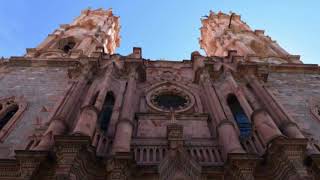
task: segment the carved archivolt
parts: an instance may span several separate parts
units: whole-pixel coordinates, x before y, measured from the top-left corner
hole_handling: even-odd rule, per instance
[[[0,142],[3,142],[4,140],[12,130],[13,129],[20,118],[22,113],[26,110],[27,106],[27,104],[24,98],[22,97],[11,97],[7,98],[0,98],[0,122],[3,123],[2,127],[0,130]],[[8,119],[6,118],[10,117],[10,119]],[[1,121],[5,121],[6,122],[1,122]],[[11,114],[8,113],[13,113]]]

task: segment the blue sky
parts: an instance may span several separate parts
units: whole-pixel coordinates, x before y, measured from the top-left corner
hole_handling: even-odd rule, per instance
[[[49,34],[61,24],[70,23],[73,19],[79,15],[81,10],[89,7],[94,8],[113,8],[115,14],[120,16],[122,38],[120,47],[116,52],[125,55],[129,54],[134,46],[138,47],[142,47],[144,58],[151,59],[159,59],[176,60],[189,59],[192,51],[199,50],[199,46],[198,39],[200,35],[199,29],[201,25],[200,20],[201,17],[208,14],[210,10],[228,12],[232,11],[242,15],[242,19],[246,21],[253,29],[262,29],[275,40],[284,48],[292,54],[296,54],[301,55],[304,63],[309,63],[320,64],[317,54],[319,50],[320,34],[320,22],[319,18],[320,0],[243,0],[239,1],[233,0],[117,0],[2,0],[0,7],[0,56],[6,57],[23,55],[26,48],[31,48],[36,46]]]

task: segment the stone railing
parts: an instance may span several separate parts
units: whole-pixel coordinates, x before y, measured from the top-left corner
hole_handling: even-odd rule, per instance
[[[134,158],[138,165],[159,165],[160,161],[164,159],[168,150],[167,140],[163,139],[134,139],[132,145],[132,151],[134,155]],[[219,165],[223,164],[224,161],[222,157],[220,147],[215,143],[211,140],[202,140],[198,141],[196,140],[186,141],[184,146],[186,153],[190,155],[193,159],[201,165],[206,166]]]

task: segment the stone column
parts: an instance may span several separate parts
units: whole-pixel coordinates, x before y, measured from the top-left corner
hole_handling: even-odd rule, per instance
[[[254,112],[253,112],[251,116],[251,120],[255,128],[261,137],[264,144],[266,145],[274,139],[278,137],[282,137],[283,135],[282,134],[267,111],[260,106],[260,105],[252,95],[247,88],[244,88],[244,93],[246,97],[251,104]]]
[[[135,70],[132,70],[129,75],[128,80],[126,92],[124,98],[125,98],[122,107],[120,118],[117,123],[117,124],[114,141],[113,146],[113,152],[130,152],[130,145],[133,128],[133,104],[134,96],[136,88],[136,78],[137,74],[136,74]]]
[[[208,104],[212,113],[213,118],[215,122],[214,126],[218,127],[217,128],[217,132],[221,146],[222,145],[224,149],[224,156],[226,157],[228,153],[243,153],[245,152],[242,147],[239,141],[239,138],[236,132],[236,130],[234,126],[234,123],[227,119],[225,115],[215,90],[212,85],[210,79],[208,72],[205,71],[202,75],[201,80],[201,84],[203,87],[205,94],[206,95],[208,100]]]
[[[282,134],[274,122],[266,111],[262,109],[257,109],[259,110],[255,110],[251,117],[252,120],[255,128],[260,135],[264,144],[266,145],[272,141],[274,139],[278,137],[283,137]]]
[[[71,93],[66,99],[56,114],[53,118],[48,128],[44,134],[39,144],[33,149],[38,150],[49,150],[52,146],[54,143],[54,136],[56,135],[60,135],[66,132],[68,128],[68,124],[70,123],[70,119],[72,118],[75,105],[75,104],[79,103],[79,99],[80,99],[86,86],[87,82],[86,80],[79,80],[75,86],[71,89],[70,93]]]
[[[245,112],[248,118],[250,118],[253,112],[253,111],[240,87],[238,85],[234,79],[231,73],[229,72],[227,75],[226,79],[230,85],[233,89],[233,91],[239,102],[241,106]]]
[[[88,136],[92,137],[94,133],[98,116],[98,110],[93,106],[86,106],[81,109],[81,111],[80,116],[75,128],[73,131],[73,134],[83,135],[84,136]]]
[[[93,91],[96,89],[95,86],[91,86],[91,87],[88,92],[87,98],[86,98],[84,106],[81,110],[79,119],[73,131],[73,134],[78,134],[86,136],[90,136],[92,138],[95,131],[96,125],[98,118],[100,110],[101,111],[104,101],[109,85],[110,78],[112,70],[109,68],[106,73],[103,81],[101,84],[101,89],[94,105],[90,105],[92,97],[95,96],[96,92],[97,91]]]
[[[279,128],[283,131],[283,133],[289,137],[294,138],[304,138],[303,134],[302,134],[297,125],[297,124],[290,119],[281,107],[271,96],[267,91],[258,81],[255,77],[251,76],[247,76],[246,78],[252,88],[253,91],[260,101],[268,111]]]

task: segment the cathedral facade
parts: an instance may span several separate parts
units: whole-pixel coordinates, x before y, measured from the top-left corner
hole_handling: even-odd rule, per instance
[[[0,61],[0,179],[12,180],[173,180],[320,180],[320,69],[318,65],[303,64],[299,56],[290,54],[261,30],[252,30],[237,14],[211,13],[202,20],[200,45],[207,55],[202,55],[198,52],[192,52],[189,60],[177,61],[151,60],[143,57],[141,48],[134,47],[132,53],[128,55],[115,54],[115,50],[120,44],[120,26],[119,17],[113,15],[111,10],[96,9],[98,10],[85,10],[70,24],[61,25],[37,47],[28,49],[24,56],[8,58]]]

